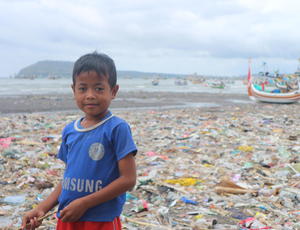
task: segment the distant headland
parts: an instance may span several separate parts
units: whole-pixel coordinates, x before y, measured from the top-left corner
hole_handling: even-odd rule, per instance
[[[19,72],[19,73],[15,75],[15,78],[23,78],[27,79],[44,78],[52,79],[65,78],[70,78],[72,75],[72,71],[74,62],[66,61],[54,61],[46,60],[44,61],[40,61],[36,63],[23,68]],[[163,78],[183,78],[188,76],[188,74],[175,74],[147,72],[131,71],[118,71],[118,77],[143,78],[152,78],[156,77]]]

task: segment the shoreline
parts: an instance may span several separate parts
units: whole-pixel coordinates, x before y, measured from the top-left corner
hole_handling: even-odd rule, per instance
[[[164,92],[152,92],[138,91],[136,92],[119,92],[116,98],[112,102],[111,109],[123,110],[144,109],[173,109],[195,107],[201,107],[205,108],[229,106],[237,104],[249,104],[253,103],[248,97],[247,95],[222,93],[218,94],[210,93],[198,93],[190,92],[192,93]],[[39,94],[37,95],[24,95],[4,96],[0,96],[0,114],[21,113],[50,112],[78,111],[77,107],[74,101],[72,94]]]

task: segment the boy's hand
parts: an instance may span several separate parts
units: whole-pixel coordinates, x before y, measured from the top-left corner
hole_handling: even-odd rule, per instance
[[[22,219],[22,224],[21,228],[23,229],[30,230],[34,229],[40,226],[42,222],[43,221],[38,221],[38,218],[44,216],[44,211],[38,209],[34,209],[26,213],[25,214]]]
[[[79,220],[82,215],[86,212],[87,208],[82,199],[77,199],[72,202],[62,210],[60,212],[60,217],[62,222],[74,222]]]

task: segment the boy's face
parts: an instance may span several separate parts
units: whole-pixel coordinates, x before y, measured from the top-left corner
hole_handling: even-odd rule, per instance
[[[111,102],[115,97],[119,88],[117,84],[112,90],[108,82],[108,76],[100,76],[94,71],[90,71],[88,72],[83,72],[76,76],[75,85],[72,85],[74,95],[77,105],[85,114],[85,118],[91,121],[95,121],[96,122],[102,119],[106,114]]]

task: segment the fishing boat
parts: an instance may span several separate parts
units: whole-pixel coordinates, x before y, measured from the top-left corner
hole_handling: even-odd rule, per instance
[[[181,85],[179,86],[187,85],[188,84],[186,79],[177,79],[174,81],[175,85]]]
[[[152,83],[153,86],[158,86],[159,84],[159,80],[157,79],[153,79],[151,83]]]
[[[214,82],[210,84],[210,87],[213,88],[224,89],[225,87],[225,83],[222,81],[218,82]]]
[[[300,93],[299,86],[296,90],[292,90],[287,92],[281,92],[281,90],[280,89],[274,90],[270,92],[262,90],[261,87],[260,87],[252,82],[252,78],[250,62],[249,61],[248,76],[248,86],[247,84],[249,98],[255,101],[273,103],[280,103],[284,104],[293,103],[297,102],[300,98]],[[299,81],[298,84],[299,85]]]

